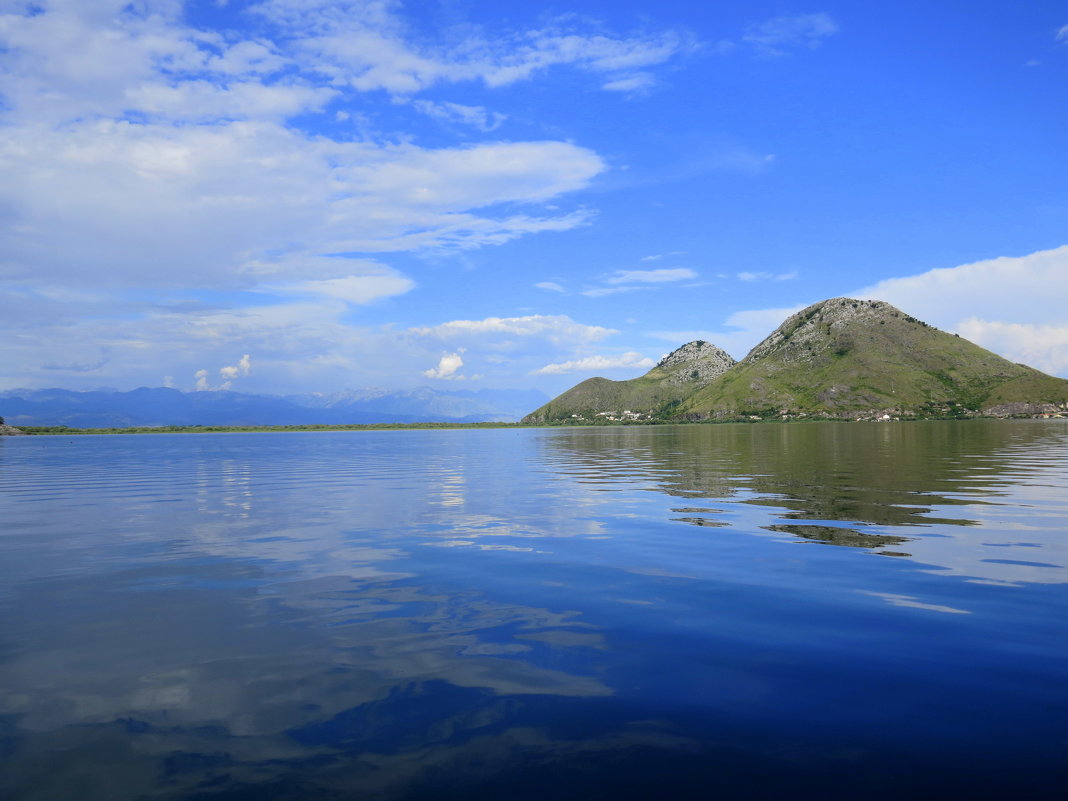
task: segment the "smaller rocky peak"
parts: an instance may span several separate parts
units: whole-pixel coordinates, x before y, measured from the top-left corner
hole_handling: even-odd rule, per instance
[[[657,369],[671,374],[667,379],[668,383],[677,384],[694,381],[706,382],[716,378],[737,362],[724,351],[711,343],[700,339],[686,344],[668,354],[657,365]]]

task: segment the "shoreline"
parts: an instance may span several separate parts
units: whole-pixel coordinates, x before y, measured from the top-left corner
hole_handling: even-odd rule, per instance
[[[759,424],[862,423],[886,424],[891,423],[933,422],[980,420],[1068,420],[1068,417],[1054,417],[1038,415],[999,416],[991,415],[920,417],[905,417],[888,420],[830,417],[782,418],[778,416],[758,419],[727,419],[692,421],[670,421],[584,422],[536,423],[509,422],[454,423],[444,422],[352,424],[328,424],[204,426],[200,425],[176,426],[134,426],[122,428],[76,428],[64,426],[23,426],[18,428],[19,435],[34,436],[57,436],[224,433],[276,433],[417,430],[535,429],[556,428],[614,428],[677,425],[694,426],[736,424],[753,425]]]

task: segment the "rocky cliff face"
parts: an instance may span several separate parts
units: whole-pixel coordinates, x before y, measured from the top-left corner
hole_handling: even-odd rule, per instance
[[[664,380],[671,385],[680,385],[693,382],[705,383],[719,376],[737,362],[724,351],[711,343],[701,340],[697,340],[686,344],[667,355],[656,365],[656,369],[670,374]]]
[[[0,424],[0,436],[10,436],[25,435],[25,433],[19,429],[6,424]]]

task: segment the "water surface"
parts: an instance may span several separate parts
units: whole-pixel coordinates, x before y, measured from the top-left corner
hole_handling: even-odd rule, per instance
[[[1068,760],[1068,425],[1058,421],[976,421],[947,423],[769,425],[0,438],[0,797],[14,799],[124,799],[921,798],[1062,798]]]

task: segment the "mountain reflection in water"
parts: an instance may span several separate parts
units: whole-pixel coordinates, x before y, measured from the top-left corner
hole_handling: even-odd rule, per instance
[[[1068,425],[1053,421],[951,423],[746,425],[0,439],[0,798],[165,799],[829,798],[1062,797],[1068,738]]]

